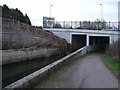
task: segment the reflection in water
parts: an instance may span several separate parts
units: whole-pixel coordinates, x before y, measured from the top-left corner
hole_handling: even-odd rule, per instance
[[[43,58],[29,60],[17,63],[15,63],[8,65],[3,65],[2,70],[2,83],[3,87],[4,87],[18,80],[19,79],[20,79],[32,73],[37,70],[38,70],[43,67],[61,58],[66,55],[59,56],[61,55],[55,55],[57,56],[53,56],[49,58],[41,57]]]

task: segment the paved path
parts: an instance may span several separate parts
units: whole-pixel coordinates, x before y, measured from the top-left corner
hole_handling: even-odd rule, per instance
[[[78,61],[71,66],[67,71],[67,72],[64,73],[59,76],[58,79],[63,79],[63,82],[62,80],[56,83],[56,84],[55,86],[55,82],[48,81],[48,82],[42,85],[42,87],[49,88],[56,88],[54,87],[63,88],[118,88],[118,79],[114,75],[104,64],[101,60],[100,58],[100,54],[92,54],[88,56],[83,58],[83,59]],[[36,86],[39,87],[39,86],[40,85]]]

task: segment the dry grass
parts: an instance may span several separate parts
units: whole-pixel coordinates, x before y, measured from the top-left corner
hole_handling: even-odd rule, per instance
[[[53,34],[52,32],[48,31],[42,30],[42,28],[40,28],[33,26],[27,25],[23,23],[19,22],[19,26],[17,21],[14,22],[14,26],[12,22],[8,22],[9,20],[6,21],[6,20],[1,21],[3,22],[2,27],[2,50],[13,49],[27,48],[34,47],[63,47],[63,48],[68,46],[68,44],[66,40],[58,37]]]
[[[120,61],[120,38],[118,41],[113,43],[114,44],[109,45],[108,49],[106,51],[107,55],[112,56],[115,60]]]

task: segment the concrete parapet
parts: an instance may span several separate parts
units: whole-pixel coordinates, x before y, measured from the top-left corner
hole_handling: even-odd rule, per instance
[[[42,80],[46,78],[47,78],[48,74],[49,76],[51,72],[52,73],[55,69],[56,70],[61,67],[61,66],[66,64],[68,61],[73,60],[78,57],[83,55],[88,54],[86,53],[90,51],[88,50],[92,51],[92,48],[88,46],[86,46],[82,48],[77,50],[77,51],[74,52],[56,61],[52,63],[37,71],[36,71],[33,73],[15,82],[5,87],[6,88],[10,88],[14,89],[19,88],[28,88],[32,86],[39,81],[39,83],[41,79]]]

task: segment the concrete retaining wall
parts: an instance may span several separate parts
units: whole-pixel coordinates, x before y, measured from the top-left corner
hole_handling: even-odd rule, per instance
[[[27,88],[31,86],[32,86],[39,81],[39,83],[41,79],[41,81],[46,78],[47,78],[48,74],[49,76],[51,72],[52,73],[55,69],[56,70],[62,66],[60,65],[64,65],[70,60],[74,60],[74,59],[87,53],[88,51],[89,53],[89,48],[92,48],[90,47],[86,46],[82,48],[64,57],[63,58],[56,61],[51,64],[50,64],[47,66],[29,75],[11,84],[5,87],[6,88],[14,88],[12,89],[19,88]],[[91,50],[92,52],[92,49]]]
[[[49,57],[49,56],[58,54],[60,51],[59,50],[61,49],[57,48],[29,48],[27,49],[13,50],[4,50],[0,51],[1,54],[2,52],[2,64],[4,65],[5,64],[9,64],[22,61],[28,60],[36,58],[45,57]]]

